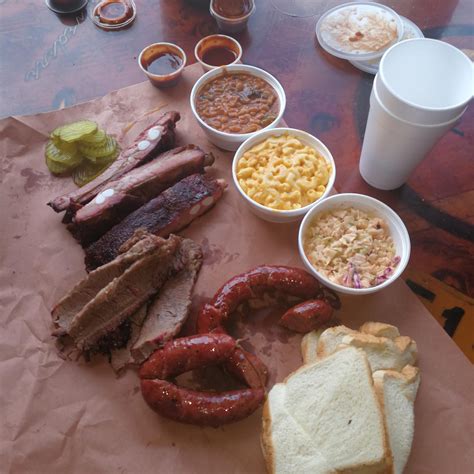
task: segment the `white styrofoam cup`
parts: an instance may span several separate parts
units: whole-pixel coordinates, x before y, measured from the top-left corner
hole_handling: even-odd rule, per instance
[[[400,118],[414,123],[426,125],[435,125],[447,122],[460,115],[472,98],[474,90],[474,79],[472,62],[461,50],[443,41],[425,38],[417,38],[403,41],[392,46],[382,57],[377,78],[377,88],[380,99],[387,109]]]
[[[462,116],[472,98],[474,85],[473,66],[468,57],[458,49],[441,41],[423,38],[404,40],[391,47],[384,55],[381,60],[378,74],[375,78],[370,99],[370,109],[360,158],[359,169],[362,176],[370,185],[379,189],[388,190],[398,188],[407,181],[411,173],[435,144]]]
[[[464,109],[459,116],[448,122],[436,125],[421,125],[402,120],[394,115],[381,103],[375,82],[370,97],[370,107],[360,160],[359,169],[362,176],[367,183],[376,188],[384,190],[396,189],[405,183],[412,172],[438,140],[459,120],[464,111]]]

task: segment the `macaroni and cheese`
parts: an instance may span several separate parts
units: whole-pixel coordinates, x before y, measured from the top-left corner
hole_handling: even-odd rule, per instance
[[[242,189],[251,199],[264,206],[277,210],[290,210],[299,209],[312,203],[321,197],[325,191],[332,171],[330,163],[317,151],[290,134],[270,137],[246,151],[237,163],[237,179]]]

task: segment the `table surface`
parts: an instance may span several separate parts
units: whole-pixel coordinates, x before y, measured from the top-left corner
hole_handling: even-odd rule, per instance
[[[474,107],[470,107],[456,126],[436,145],[405,186],[391,192],[375,190],[363,181],[358,170],[358,163],[368,111],[369,96],[373,77],[356,69],[347,62],[327,55],[315,40],[314,26],[321,13],[343,1],[321,0],[257,0],[257,11],[249,20],[248,30],[236,36],[245,50],[241,61],[266,69],[281,81],[287,96],[286,122],[293,127],[305,130],[317,136],[329,147],[336,161],[337,171],[336,187],[339,192],[355,192],[371,195],[392,206],[406,223],[412,240],[411,268],[432,275],[470,296],[474,296],[474,168],[473,164],[474,134]],[[41,112],[65,107],[101,96],[109,92],[145,80],[137,64],[137,55],[147,44],[160,41],[176,42],[186,51],[189,64],[194,62],[194,46],[201,37],[218,32],[205,1],[195,0],[136,0],[137,18],[128,29],[110,32],[100,30],[91,22],[90,13],[97,2],[90,0],[87,8],[77,14],[62,16],[52,13],[41,0],[0,0],[0,117]],[[414,21],[423,31],[426,37],[441,39],[455,45],[474,58],[474,17],[472,0],[444,0],[438,3],[427,0],[393,0],[382,2]]]

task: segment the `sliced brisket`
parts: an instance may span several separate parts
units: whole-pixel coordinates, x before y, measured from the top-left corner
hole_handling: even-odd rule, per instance
[[[107,185],[111,180],[115,180],[132,169],[149,161],[155,157],[160,153],[173,147],[175,142],[175,135],[174,131],[176,122],[180,119],[179,112],[171,111],[163,114],[149,127],[142,132],[128,148],[122,151],[116,161],[103,173],[95,179],[81,188],[62,196],[57,197],[48,203],[57,213],[71,208],[76,211],[77,204],[85,204],[93,198],[100,192],[105,189]],[[73,214],[72,210],[69,215]]]
[[[190,239],[183,239],[175,257],[182,261],[183,267],[179,273],[168,281],[154,298],[148,308],[146,319],[141,329],[139,338],[133,345],[131,352],[135,363],[140,363],[147,359],[154,350],[178,334],[187,318],[189,313],[193,288],[202,263],[202,252],[200,246]]]
[[[183,147],[179,147],[159,155],[156,159],[125,174],[118,179],[108,183],[106,189],[101,192],[91,201],[77,211],[68,228],[84,247],[96,240],[114,225],[121,221],[124,217],[177,182],[189,175],[197,173],[203,173],[205,166],[213,165],[214,157],[207,154],[197,146],[188,145]]]
[[[139,229],[143,229],[156,235],[164,237],[185,227],[197,217],[208,211],[222,195],[226,185],[225,181],[216,179],[200,174],[195,174],[185,178],[127,216],[118,224],[113,227],[98,240],[87,248],[85,257],[86,269],[90,271],[112,260],[118,255],[120,247]]]
[[[98,292],[74,317],[69,326],[68,334],[72,339],[76,347],[81,351],[93,350],[95,346],[102,336],[116,329],[125,319],[133,314],[152,296],[157,293],[169,278],[181,270],[182,263],[175,258],[175,254],[182,239],[172,234],[156,251],[136,261],[119,276]]]
[[[76,314],[100,292],[105,287],[116,278],[123,274],[123,272],[133,264],[145,256],[154,252],[166,242],[165,240],[149,234],[141,233],[136,233],[130,247],[125,249],[126,253],[121,254],[114,260],[90,273],[81,281],[65,296],[56,304],[52,311],[52,315],[55,329],[53,334],[58,336],[69,332],[69,327],[72,320]]]

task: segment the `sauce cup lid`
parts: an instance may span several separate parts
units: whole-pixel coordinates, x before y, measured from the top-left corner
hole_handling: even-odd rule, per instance
[[[123,28],[130,24],[135,20],[137,12],[136,6],[133,0],[105,0],[98,3],[94,8],[91,16],[94,24],[100,28],[106,30],[115,30]],[[125,10],[124,15],[120,17],[115,21],[104,21],[101,10],[112,4],[120,4],[124,6]]]
[[[316,35],[322,48],[332,55],[343,59],[359,61],[365,61],[381,57],[386,50],[394,44],[401,40],[404,32],[404,25],[400,17],[395,11],[384,5],[372,2],[354,2],[340,5],[329,10],[322,15],[316,25]],[[376,32],[380,33],[378,40]]]

